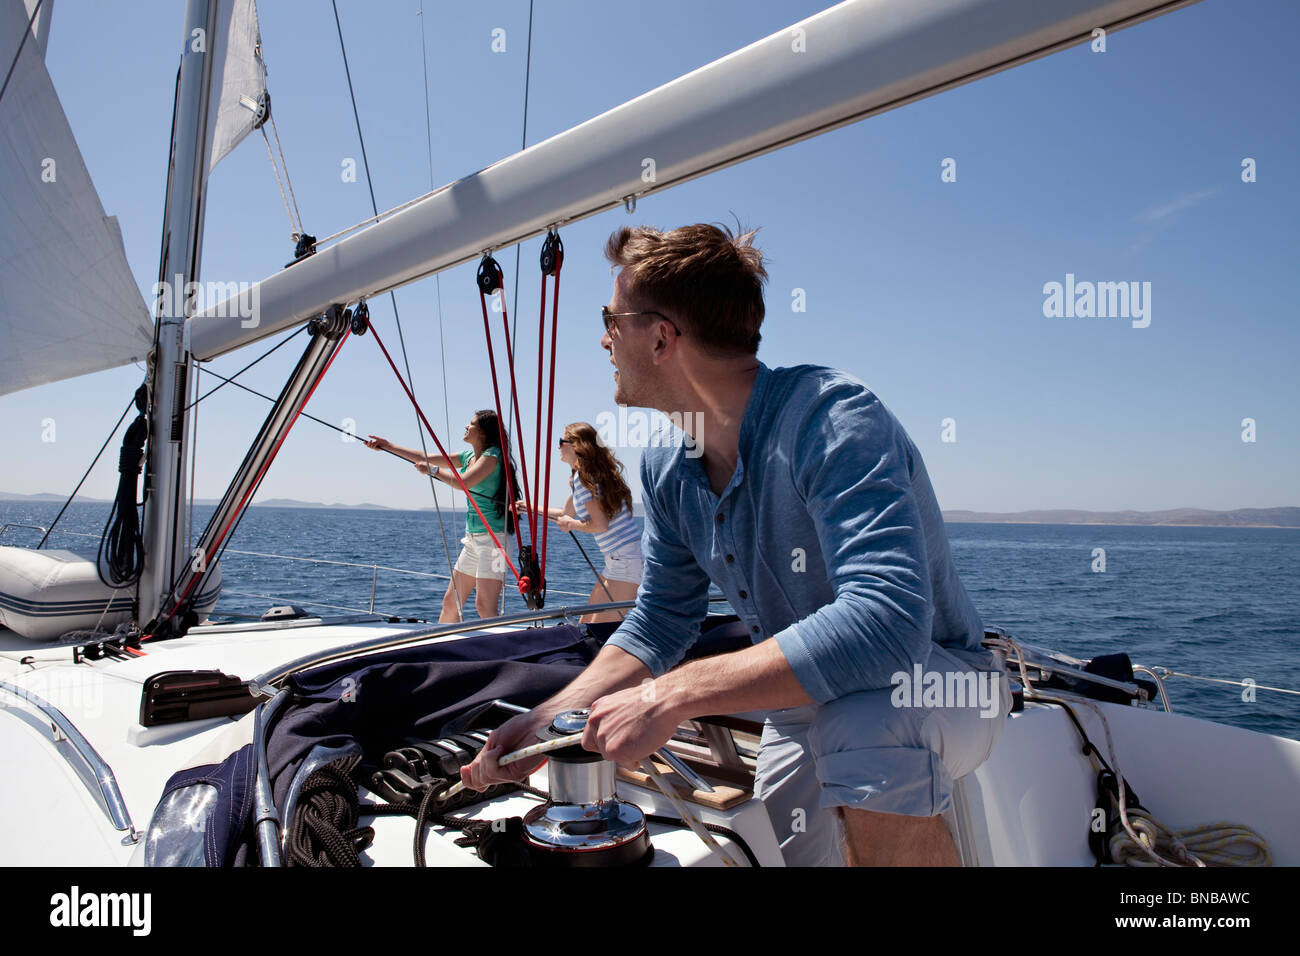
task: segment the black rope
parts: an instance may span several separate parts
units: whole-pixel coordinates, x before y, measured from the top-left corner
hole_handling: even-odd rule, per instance
[[[285,848],[286,866],[325,867],[361,867],[360,852],[373,844],[374,828],[359,826],[361,816],[411,815],[415,822],[412,849],[416,867],[428,867],[424,846],[425,827],[431,825],[461,832],[457,845],[475,848],[481,857],[499,865],[529,865],[528,852],[522,837],[522,819],[517,817],[506,819],[504,828],[496,821],[458,818],[433,811],[444,791],[454,782],[448,779],[426,789],[418,803],[410,801],[360,806],[358,787],[346,759],[315,770],[303,783],[296,814],[288,823]],[[725,838],[739,848],[753,868],[761,865],[746,841],[732,829],[706,822],[702,824],[707,831]],[[661,815],[645,815],[646,822],[685,827],[684,819]],[[519,790],[542,799],[548,799],[547,793],[522,783]]]
[[[370,846],[374,837],[373,827],[359,827],[359,804],[358,787],[351,774],[337,763],[327,765],[313,772],[303,783],[298,810],[290,824],[286,842],[286,865],[317,868],[330,867],[361,867],[360,852]]]
[[[32,27],[40,10],[43,0],[37,0],[19,45],[7,73],[3,84],[0,88],[0,100],[2,100],[25,44],[32,31]]]
[[[221,380],[223,384],[231,384],[249,393],[273,403],[277,402],[275,398],[236,381],[232,378],[227,378],[209,370],[205,370],[204,374],[211,375]],[[299,413],[301,417],[314,421],[343,434],[354,435],[354,433],[303,411]],[[204,398],[213,393],[210,391]],[[194,404],[198,404],[199,399]]]
[[[80,480],[54,519],[38,544],[37,549],[43,547],[56,525],[68,508],[107,447],[136,401],[134,397],[129,402]]]
[[[102,582],[110,588],[121,589],[137,582],[143,571],[145,553],[136,498],[137,482],[142,468],[145,444],[149,430],[146,408],[148,389],[143,383],[137,390],[133,401],[139,413],[126,431],[119,457],[119,485],[101,540],[97,557],[97,572]]]
[[[611,603],[615,603],[615,599],[605,584],[604,580],[591,561],[582,545],[574,532],[570,531],[568,533],[578,548],[587,564],[591,569],[602,589],[605,593]],[[620,619],[624,616],[620,610]]]

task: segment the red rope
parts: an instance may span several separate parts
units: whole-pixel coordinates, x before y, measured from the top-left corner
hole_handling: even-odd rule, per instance
[[[451,457],[444,448],[405,381],[372,323],[370,329],[378,345],[429,434],[442,456],[450,461]],[[501,551],[507,565],[518,582],[521,578],[509,557],[508,553],[492,530],[460,473],[454,466],[449,469],[455,475],[458,482],[497,548]],[[507,477],[508,488],[508,462],[503,464]]]
[[[509,446],[509,433],[502,434],[502,423],[504,419],[502,413],[495,359],[489,320],[486,295],[480,287],[480,299],[493,388],[494,406],[497,414],[498,432],[504,446],[501,450],[504,459],[503,466],[507,507],[513,508],[515,499],[510,476],[509,455],[507,450]],[[515,529],[516,546],[521,542],[521,528],[516,514]],[[511,564],[511,568],[514,573],[521,592],[525,589],[521,575]],[[501,279],[502,299],[502,308],[505,309],[504,296],[504,278],[497,265],[497,277]],[[509,557],[494,535],[493,538],[509,563]]]
[[[536,421],[538,422],[535,445],[535,461],[540,463],[542,459],[541,442],[541,432],[543,389],[543,364],[545,336],[545,322],[546,276],[543,272],[541,283],[538,349],[537,395]],[[541,496],[541,481],[542,471],[540,467],[535,475],[533,496],[538,508],[548,507],[549,499]],[[550,516],[541,516],[543,528],[542,536],[543,546],[539,567],[544,567],[546,531]],[[530,515],[536,521],[536,516],[530,511]],[[549,469],[549,458],[546,467]]]
[[[530,543],[536,551],[536,521],[533,511],[533,502],[536,496],[530,497],[529,493],[527,461],[524,452],[526,447],[516,385],[516,377],[513,353],[504,294],[504,279],[501,293],[502,305],[503,328],[507,352],[510,388],[516,429],[520,451],[520,463],[522,490],[526,509],[529,515],[529,533]],[[516,520],[517,536],[520,529]],[[514,499],[510,497],[512,504]],[[500,409],[498,415],[500,420]]]
[[[551,477],[552,431],[553,422],[556,364],[556,357],[558,349],[558,310],[560,283],[560,275],[563,259],[562,253],[556,260],[552,321],[548,408],[547,418],[546,458],[544,488],[544,495],[540,500],[549,501]],[[543,522],[543,532],[540,559],[541,578],[546,581],[545,575],[549,521]],[[543,290],[545,285],[545,277],[543,277]]]

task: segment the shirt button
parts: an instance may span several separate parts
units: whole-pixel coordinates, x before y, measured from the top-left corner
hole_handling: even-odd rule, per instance
[[[725,560],[729,563],[734,563],[735,559],[734,555],[730,554],[725,555]]]
[[[723,523],[725,519],[724,514],[720,513],[716,517],[717,523]]]
[[[751,629],[753,633],[760,633],[760,627],[757,625],[753,625]]]
[[[741,589],[738,593],[740,598],[744,599],[747,598],[747,591]]]

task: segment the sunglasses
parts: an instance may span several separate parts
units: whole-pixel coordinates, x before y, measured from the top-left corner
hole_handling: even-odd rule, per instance
[[[613,326],[613,319],[626,316],[640,316],[651,315],[658,316],[672,326],[679,337],[683,334],[679,327],[667,316],[655,311],[611,313],[606,306],[601,306],[602,321],[606,332],[610,332]]]
[[[566,444],[570,444],[574,443],[569,439],[565,438],[559,438],[557,447],[562,446]]]

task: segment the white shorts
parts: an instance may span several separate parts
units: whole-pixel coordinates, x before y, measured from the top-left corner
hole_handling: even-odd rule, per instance
[[[821,706],[812,705],[768,712],[761,740],[753,794],[766,806],[787,866],[839,865],[842,861],[839,825],[832,811],[838,807],[928,818],[950,812],[954,780],[973,771],[988,758],[1004,730],[1013,701],[1001,653],[931,646],[926,671],[943,674],[973,672],[978,695],[945,705],[919,705],[917,698],[900,697],[896,686],[850,694]]]
[[[604,578],[609,580],[637,584],[641,584],[643,557],[638,547],[626,547],[605,554],[605,565],[602,573]]]
[[[504,554],[496,546],[491,535],[487,533],[468,533],[460,540],[463,546],[455,565],[455,570],[461,573],[475,578],[504,581],[507,568]]]

